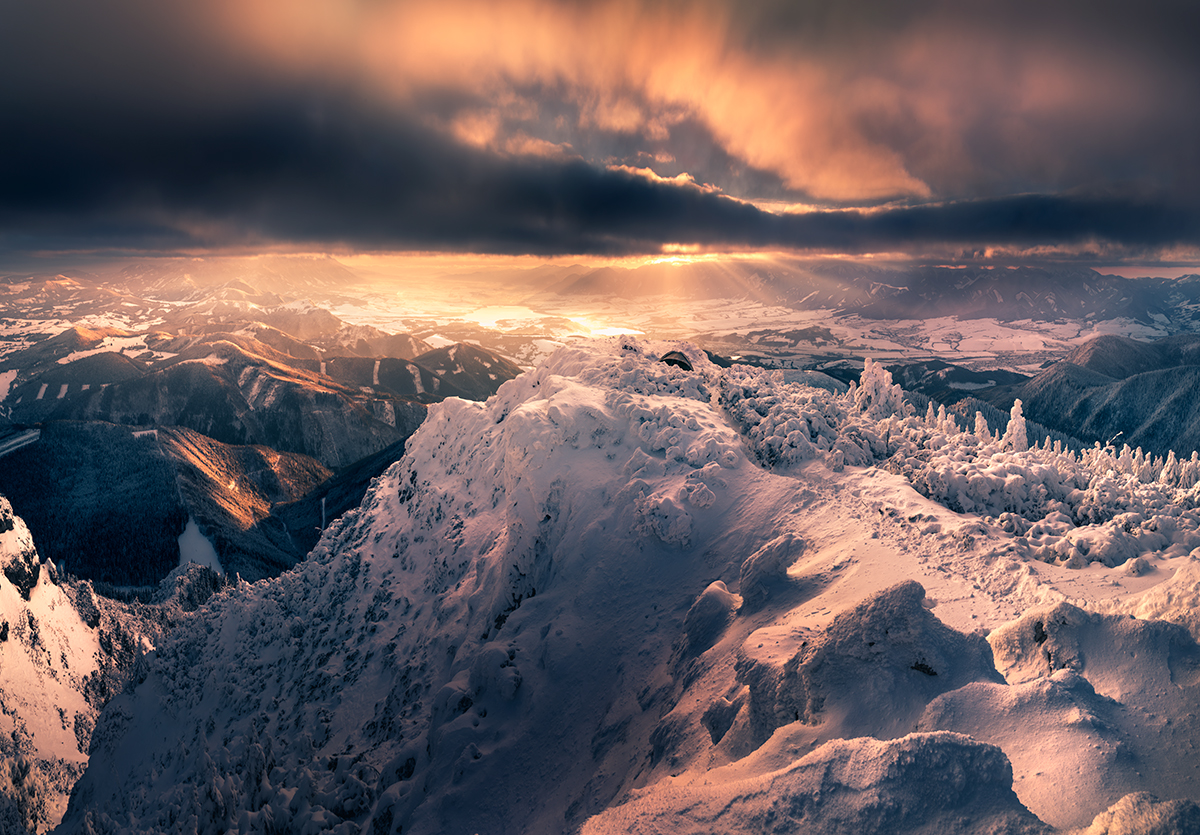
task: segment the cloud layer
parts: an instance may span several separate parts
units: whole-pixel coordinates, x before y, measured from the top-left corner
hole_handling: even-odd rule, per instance
[[[0,104],[10,128],[0,134],[0,246],[11,250],[101,248],[187,249],[276,245],[543,253],[653,253],[666,244],[856,252],[1004,249],[1137,255],[1200,247],[1199,63],[1187,32],[1200,31],[1192,4],[1164,3],[1135,11],[1114,3],[1058,4],[1049,12],[1034,4],[740,3],[488,1],[412,2],[237,0],[164,4],[138,0],[49,0],[20,6],[6,23],[12,47],[0,53]],[[769,213],[791,203],[807,211]]]

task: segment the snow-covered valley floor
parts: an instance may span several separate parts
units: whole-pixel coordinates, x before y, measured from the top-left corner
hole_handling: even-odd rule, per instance
[[[714,366],[693,346],[625,338],[562,349],[483,404],[453,399],[433,407],[402,459],[374,483],[361,507],[332,525],[308,560],[281,577],[224,591],[157,646],[129,691],[111,700],[97,721],[88,763],[59,832],[623,833],[628,832],[1042,832],[1084,829],[1090,833],[1187,832],[1199,827],[1200,623],[1200,460],[1151,460],[1133,451],[1028,449],[1022,421],[963,433],[943,414],[913,415],[881,369],[868,362],[863,385],[842,396],[784,381],[778,372]],[[667,350],[683,350],[695,368],[689,372],[657,361]]]
[[[979,369],[1007,368],[1033,374],[1045,361],[1058,358],[1072,347],[1105,333],[1147,340],[1161,338],[1171,331],[1165,325],[1122,319],[1095,321],[1080,319],[1007,321],[948,317],[902,320],[870,319],[833,310],[788,308],[743,298],[686,299],[675,296],[622,297],[537,294],[523,299],[520,305],[493,304],[480,308],[477,296],[445,294],[418,302],[401,295],[364,291],[356,302],[339,305],[332,311],[348,323],[371,325],[385,330],[421,333],[448,332],[507,352],[522,362],[535,365],[563,344],[585,337],[620,333],[647,334],[656,339],[695,340],[719,352],[760,354],[779,362],[805,365],[831,357],[871,357],[885,363],[927,356]]]

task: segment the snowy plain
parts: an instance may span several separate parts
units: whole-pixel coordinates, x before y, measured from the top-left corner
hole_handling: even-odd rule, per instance
[[[337,317],[354,324],[372,325],[383,330],[413,332],[476,330],[469,336],[487,344],[507,334],[510,339],[494,343],[528,366],[537,364],[562,345],[580,339],[626,334],[664,340],[696,340],[717,348],[761,353],[802,364],[828,356],[867,356],[882,362],[928,356],[969,367],[1001,368],[1032,374],[1045,362],[1098,335],[1112,334],[1151,341],[1169,335],[1166,325],[1121,319],[1092,322],[1081,320],[1054,321],[936,318],[913,320],[867,319],[830,310],[803,310],[771,305],[749,299],[683,299],[672,296],[625,298],[610,296],[561,296],[544,292],[527,298],[521,305],[489,305],[481,308],[475,299],[452,296],[421,300],[421,307],[399,294],[364,293],[358,301],[331,308]],[[788,338],[797,331],[810,333]]]
[[[435,406],[399,461],[374,483],[362,505],[331,526],[307,561],[275,580],[240,585],[218,596],[149,655],[139,686],[109,702],[93,734],[90,762],[59,832],[79,832],[634,832],[1146,832],[1189,832],[1200,826],[1197,701],[1200,697],[1200,460],[1147,458],[1132,450],[1031,448],[1018,410],[1008,426],[961,431],[944,413],[913,414],[884,370],[868,362],[863,384],[842,395],[785,381],[781,372],[713,366],[694,345],[624,337],[563,347],[483,404],[453,399]],[[669,349],[687,353],[692,372],[657,361]]]
[[[313,291],[313,299],[293,299],[279,308],[300,312],[323,307],[350,325],[369,325],[385,331],[418,334],[436,347],[458,341],[476,341],[531,368],[561,346],[582,339],[628,334],[663,340],[691,340],[725,355],[752,354],[770,357],[781,365],[806,365],[823,359],[867,356],[882,361],[932,357],[973,368],[1003,368],[1030,373],[1075,345],[1107,332],[1150,341],[1170,334],[1173,326],[1162,316],[1144,322],[1125,319],[1063,319],[1058,321],[936,318],[921,320],[868,319],[825,309],[804,310],[745,298],[690,299],[674,295],[628,297],[547,293],[528,277],[504,280],[492,275],[455,275],[426,280],[378,276],[363,272],[363,283]],[[140,334],[196,302],[147,298],[116,304],[97,299],[67,279],[64,295],[34,304],[23,297],[27,282],[0,286],[0,359],[71,327],[114,327]],[[132,356],[148,350],[132,341],[123,346],[117,337],[101,350],[123,349]]]

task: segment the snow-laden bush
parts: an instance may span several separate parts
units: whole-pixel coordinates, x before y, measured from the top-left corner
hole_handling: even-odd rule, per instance
[[[1004,441],[1006,448],[1016,452],[1023,452],[1029,448],[1026,425],[1022,410],[1022,403],[1021,399],[1016,399],[1011,410],[1010,421],[1005,432]]]
[[[1021,401],[1014,402],[1004,434],[993,432],[983,415],[977,411],[973,431],[963,431],[947,411],[929,404],[924,416],[916,416],[886,369],[867,359],[860,382],[843,395],[784,381],[779,373],[739,365],[720,373],[716,395],[762,465],[776,469],[819,458],[836,471],[849,466],[879,465],[906,478],[922,494],[955,511],[983,516],[1018,537],[1017,546],[1038,559],[1076,566],[1098,561],[1114,566],[1146,552],[1168,549],[1183,554],[1200,545],[1200,455],[1181,460],[1173,452],[1161,459],[1137,449],[1094,446],[1078,453],[1051,439],[1030,446]]]
[[[838,466],[845,464],[865,466],[887,453],[886,429],[886,417],[881,421],[864,420],[857,411],[859,402],[873,414],[884,414],[881,399],[896,408],[907,408],[897,388],[869,387],[872,394],[864,399],[857,399],[860,389],[853,388],[842,396],[798,383],[785,383],[780,372],[769,372],[744,366],[736,366],[723,373],[720,379],[719,401],[745,436],[759,461],[769,467],[784,466],[826,456]],[[890,382],[890,373],[880,370]]]
[[[856,386],[852,386],[848,396],[852,398],[856,408],[874,419],[882,419],[892,415],[904,415],[907,409],[900,386],[893,383],[892,374],[877,363],[868,358],[864,360],[864,369]]]
[[[47,823],[46,798],[48,793],[45,779],[34,761],[25,756],[19,755],[12,759],[0,757],[0,831],[14,835],[36,832]]]

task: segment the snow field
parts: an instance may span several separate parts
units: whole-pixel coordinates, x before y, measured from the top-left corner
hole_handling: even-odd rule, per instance
[[[225,574],[218,555],[212,543],[200,529],[194,518],[190,516],[183,532],[179,535],[180,561],[181,565],[191,562],[203,566],[207,566],[220,575]]]
[[[661,786],[587,821],[580,835],[647,835],[664,832],[701,835],[717,832],[810,832],[885,835],[898,832],[958,833],[994,832],[1015,835],[1043,835],[1051,831],[1021,806],[1011,789],[1012,771],[1002,751],[958,734],[913,734],[898,740],[835,740],[783,766],[750,775],[735,767],[714,770],[703,777],[666,778]]]

